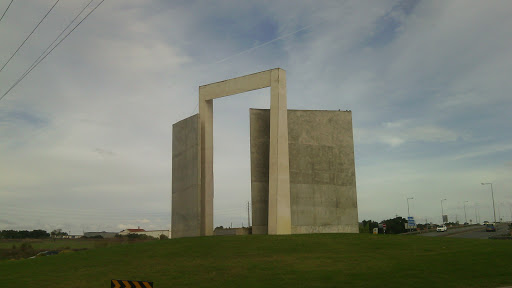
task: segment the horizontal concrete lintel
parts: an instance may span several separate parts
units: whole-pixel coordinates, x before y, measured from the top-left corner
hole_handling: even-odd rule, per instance
[[[254,90],[265,88],[271,86],[271,71],[281,69],[280,68],[273,69],[252,74],[230,79],[218,82],[205,85],[199,87],[199,93],[200,101],[205,101],[241,93],[248,92]]]

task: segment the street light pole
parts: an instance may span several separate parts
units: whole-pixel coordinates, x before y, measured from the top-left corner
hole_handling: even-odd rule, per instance
[[[491,185],[491,192],[493,203],[494,220],[494,223],[496,223],[496,220],[495,205],[493,193],[493,190],[492,183],[480,183],[483,185]]]
[[[464,201],[464,205],[465,219],[465,223],[467,223],[467,216],[465,207],[465,203],[470,201]]]
[[[408,214],[408,224],[407,226],[409,227],[409,231],[411,231],[411,228],[409,226],[410,221],[409,223],[410,216],[409,203],[410,198],[411,199],[415,199],[412,197],[408,198],[407,198]]]
[[[498,220],[500,220],[500,223],[502,221],[501,218],[502,220],[500,206],[501,203],[499,201],[498,206]]]
[[[441,203],[442,213],[442,223],[444,224],[445,223],[444,220],[444,212],[443,205],[443,201],[448,200],[446,199],[441,199]]]
[[[479,222],[477,223],[482,223],[480,214],[479,213],[479,206],[477,206],[477,214]]]
[[[407,198],[408,212],[408,217],[410,217],[409,206],[409,200],[411,199],[415,199],[412,197],[408,198]]]

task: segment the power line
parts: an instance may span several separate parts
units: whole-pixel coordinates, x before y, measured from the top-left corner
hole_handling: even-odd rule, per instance
[[[23,75],[35,65],[38,65],[36,64],[50,48],[62,35],[75,21],[83,12],[83,11],[89,7],[89,5],[95,0],[90,0],[88,4],[82,8],[82,9],[68,25],[62,31],[54,40],[45,50],[31,65],[24,73]]]
[[[14,85],[15,85],[21,81],[33,68],[33,67],[37,66],[40,61],[48,51],[63,34],[75,21],[89,6],[94,0],[90,0],[88,4],[82,8],[82,9],[75,17],[61,32],[53,41],[44,51],[29,67],[17,80]]]
[[[23,42],[9,59],[2,67],[0,70],[0,72],[3,70],[10,61],[16,54],[25,43],[35,31],[53,9],[60,0],[57,0],[54,4],[41,20],[28,36],[26,38]]]
[[[102,4],[105,0],[101,0],[101,2],[90,11],[79,23],[60,40],[50,51],[39,60],[36,64],[31,66],[9,89],[0,97],[0,101],[15,87],[38,65],[63,41],[81,24],[84,20]],[[84,9],[88,7],[90,3],[84,8]],[[68,25],[64,31],[69,27]]]
[[[220,60],[213,63],[211,64],[218,64],[223,62],[231,58],[244,54],[248,53],[254,50],[267,45],[274,42],[288,37],[304,30],[308,29],[313,26],[315,24],[311,24],[302,28],[284,35],[278,37],[268,41],[256,46],[242,51],[238,53],[232,55]]]
[[[199,103],[199,101],[195,106],[193,112],[192,110],[192,115],[198,107]]]
[[[14,0],[11,0],[11,1],[6,9],[0,18],[0,21],[3,19],[7,11],[11,5]]]

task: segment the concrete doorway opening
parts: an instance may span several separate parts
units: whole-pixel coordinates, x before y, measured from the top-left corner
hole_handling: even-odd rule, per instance
[[[214,165],[214,185],[215,189],[214,200],[214,235],[234,235],[242,233],[247,234],[249,225],[252,220],[252,203],[247,203],[251,201],[251,166],[250,143],[250,118],[249,109],[253,108],[264,109],[269,109],[270,101],[268,96],[270,92],[269,87],[257,90],[242,93],[234,97],[220,98],[215,101],[213,131],[214,129]],[[228,230],[225,228],[234,228]]]

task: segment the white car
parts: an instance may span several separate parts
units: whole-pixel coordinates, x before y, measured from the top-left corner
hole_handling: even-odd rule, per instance
[[[446,232],[447,230],[446,224],[445,226],[444,224],[442,225],[437,227],[437,232]]]

